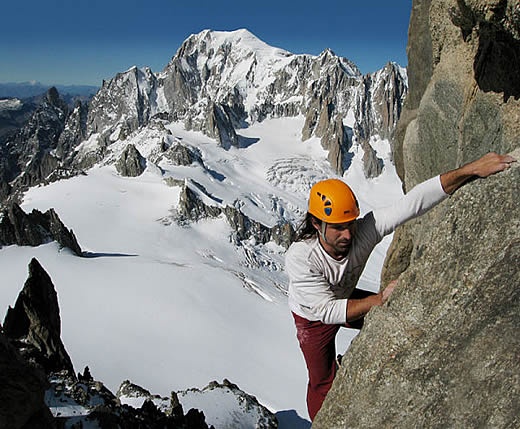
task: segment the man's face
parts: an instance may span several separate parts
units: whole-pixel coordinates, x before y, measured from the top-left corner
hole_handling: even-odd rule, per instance
[[[356,221],[349,222],[338,224],[326,224],[324,232],[320,223],[315,225],[320,233],[319,238],[323,247],[333,258],[340,259],[346,256],[350,248],[354,234],[355,234]]]

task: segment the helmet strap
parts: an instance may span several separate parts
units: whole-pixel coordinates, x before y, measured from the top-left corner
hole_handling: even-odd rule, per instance
[[[326,233],[327,223],[324,221],[322,221],[321,224],[320,236],[321,236],[324,241],[324,242],[328,244],[328,242],[326,238]]]

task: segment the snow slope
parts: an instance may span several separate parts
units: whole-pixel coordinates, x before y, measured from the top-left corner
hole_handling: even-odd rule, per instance
[[[180,226],[172,218],[179,196],[179,188],[167,186],[163,178],[193,179],[202,184],[216,205],[234,204],[240,199],[243,212],[266,225],[272,225],[282,217],[296,224],[305,211],[308,188],[317,180],[334,175],[318,139],[301,142],[302,117],[264,121],[239,132],[249,144],[244,148],[225,151],[212,140],[199,133],[185,131],[180,125],[170,124],[171,138],[200,150],[206,168],[173,166],[163,162],[158,166],[149,162],[145,174],[136,178],[120,177],[112,165],[99,165],[82,176],[32,189],[25,195],[23,210],[55,208],[64,224],[73,230],[87,257],[80,258],[52,243],[35,248],[11,246],[0,249],[0,269],[3,285],[0,291],[0,310],[12,306],[27,277],[27,264],[35,256],[51,277],[57,290],[61,312],[62,339],[78,372],[88,365],[94,378],[103,382],[114,393],[125,378],[161,396],[193,387],[202,388],[213,380],[222,381],[225,377],[279,415],[280,427],[308,426],[305,402],[306,370],[286,301],[287,280],[283,270],[284,249],[272,243],[262,246],[251,241],[237,247],[230,240],[231,229],[223,217]],[[374,141],[373,145],[387,165],[381,177],[368,181],[364,178],[361,165],[362,149],[355,145],[353,163],[344,176],[358,195],[363,214],[373,207],[386,204],[402,194],[400,183],[390,162],[388,141]],[[391,238],[387,237],[375,252],[360,283],[361,287],[377,291],[381,264]],[[160,138],[147,129],[130,137],[125,143],[134,143],[144,156],[150,155]],[[338,351],[343,352],[355,334],[346,328],[338,338]],[[190,398],[190,408],[197,399]]]

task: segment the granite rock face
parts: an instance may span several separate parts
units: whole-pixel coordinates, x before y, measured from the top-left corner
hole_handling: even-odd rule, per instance
[[[82,257],[83,253],[72,230],[67,228],[62,222],[54,209],[50,209],[43,213],[38,210],[34,209],[30,213],[26,213],[16,204],[14,203],[0,213],[0,247],[5,245],[38,246],[52,241],[56,241],[63,247],[67,247],[77,255]]]
[[[57,294],[51,279],[36,259],[33,258],[29,265],[29,276],[22,290],[19,295],[14,307],[9,307],[3,326],[5,335],[13,341],[24,345],[21,349],[26,360],[34,363],[46,373],[65,371],[70,374],[74,374],[72,362],[61,340],[61,322]]]
[[[116,169],[121,176],[131,177],[135,177],[139,176],[143,173],[146,168],[146,159],[144,158],[133,144],[129,144],[125,148],[120,157],[115,164]]]
[[[16,348],[11,344],[4,334],[0,332],[0,383],[1,387],[0,392],[0,427],[4,428],[47,429],[53,429],[57,427],[52,415],[44,401],[44,392],[48,385],[45,374],[32,366],[21,356]]]
[[[344,357],[334,385],[314,423],[315,428],[351,428],[482,427],[507,428],[520,426],[520,338],[517,333],[520,326],[520,273],[520,167],[516,165],[511,169],[488,178],[470,182],[426,215],[397,229],[382,275],[382,285],[399,276],[399,284],[387,304],[370,312],[362,332],[353,342]],[[514,66],[519,40],[520,11],[513,1],[453,0],[414,0],[409,35],[409,95],[399,124],[395,158],[406,191],[429,177],[457,167],[488,152],[510,153],[520,159],[520,105],[516,89],[519,79],[518,71],[509,73],[498,72],[498,68]]]

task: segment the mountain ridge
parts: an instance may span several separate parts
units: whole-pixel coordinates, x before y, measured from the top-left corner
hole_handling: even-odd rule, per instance
[[[182,123],[186,130],[198,131],[214,139],[225,150],[250,144],[241,134],[252,124],[271,118],[292,118],[303,114],[302,141],[319,138],[337,175],[341,175],[349,166],[355,151],[353,145],[360,146],[364,154],[365,173],[369,178],[381,174],[383,162],[372,148],[369,140],[380,137],[391,140],[406,92],[406,71],[394,64],[389,64],[379,72],[363,77],[349,60],[338,57],[328,49],[318,56],[303,54],[294,55],[279,48],[270,47],[247,30],[242,29],[234,32],[217,32],[205,30],[188,38],[161,73],[153,73],[149,67],[133,67],[105,82],[88,104],[78,103],[72,108],[61,107],[49,117],[60,115],[64,118],[61,124],[45,124],[47,128],[56,128],[54,141],[42,141],[37,129],[25,130],[7,141],[3,149],[8,165],[0,165],[3,199],[16,199],[18,194],[29,186],[75,175],[96,165],[115,161],[119,155],[114,150],[124,151],[126,140],[154,132],[164,151],[175,142],[165,125],[173,121]],[[33,143],[29,153],[17,153],[17,141],[28,139],[31,134]],[[31,172],[25,172],[28,157],[34,160]]]

